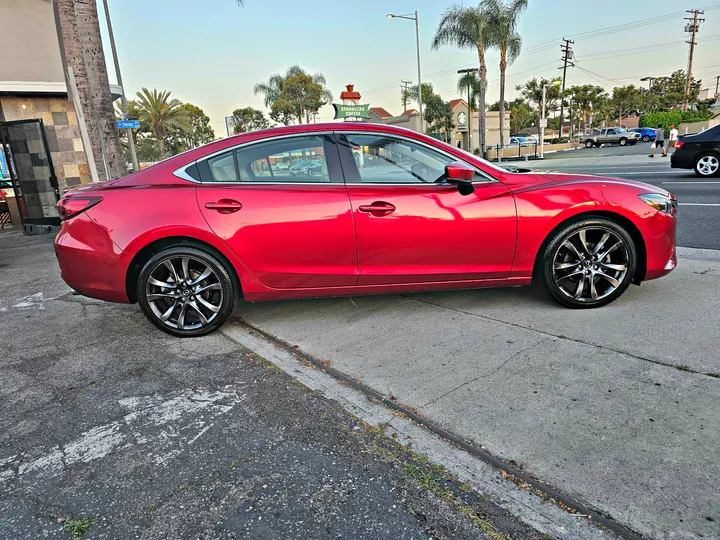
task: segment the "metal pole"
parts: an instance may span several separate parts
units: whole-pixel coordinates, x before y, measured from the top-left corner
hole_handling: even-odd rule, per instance
[[[543,122],[545,118],[546,91],[546,85],[543,85],[542,90],[542,117],[540,121],[541,124],[540,129],[540,158],[544,160],[544,140],[545,128]]]
[[[109,9],[108,0],[103,0],[104,9],[111,47],[115,68],[117,81],[122,90],[121,101],[123,120],[127,120],[128,109],[127,108],[127,101],[119,63]],[[132,130],[127,130],[129,148],[131,155],[131,159],[134,171],[139,171],[139,167]]]
[[[468,131],[468,152],[472,154],[472,121],[471,98],[471,88],[469,84],[468,89],[468,103],[467,101],[468,109],[467,127]]]
[[[417,57],[418,77],[418,96],[420,119],[420,128],[421,133],[425,133],[424,124],[422,90],[421,71],[420,50],[419,31],[419,27],[418,12],[415,10],[416,36]]]

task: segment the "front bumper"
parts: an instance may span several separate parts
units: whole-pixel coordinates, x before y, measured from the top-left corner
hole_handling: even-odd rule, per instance
[[[677,218],[658,211],[654,217],[649,221],[642,232],[646,245],[647,254],[645,280],[657,279],[668,274],[677,266],[676,243]]]
[[[122,251],[112,242],[107,230],[102,228],[86,212],[63,222],[55,241],[55,250],[62,278],[68,285],[82,294],[94,298],[115,302],[128,303],[125,282],[126,268],[121,261]]]

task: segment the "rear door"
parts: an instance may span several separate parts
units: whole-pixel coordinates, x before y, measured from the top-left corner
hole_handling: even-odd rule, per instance
[[[350,196],[357,237],[359,285],[457,281],[506,278],[511,270],[516,240],[516,212],[513,195],[504,184],[477,171],[474,194],[462,196],[455,185],[442,181],[445,165],[457,159],[425,144],[395,135],[363,132],[339,134],[338,141]]]
[[[197,192],[199,206],[208,224],[217,235],[265,286],[282,289],[334,287],[355,285],[357,281],[357,262],[355,236],[347,191],[344,184],[336,146],[331,136],[320,134],[290,136],[255,142],[219,153],[197,162],[202,183]]]

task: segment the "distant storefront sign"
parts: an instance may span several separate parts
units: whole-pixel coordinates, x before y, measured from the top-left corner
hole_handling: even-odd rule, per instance
[[[369,118],[369,110],[370,106],[369,104],[361,105],[353,105],[333,104],[335,111],[334,119],[355,118]]]
[[[462,111],[457,114],[457,121],[458,127],[457,125],[458,130],[466,130],[467,128],[467,114]]]

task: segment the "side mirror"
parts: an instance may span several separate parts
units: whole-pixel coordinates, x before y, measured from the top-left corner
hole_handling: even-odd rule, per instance
[[[464,196],[472,194],[475,190],[472,180],[475,174],[475,169],[462,162],[456,161],[448,164],[445,169],[445,175],[448,182],[456,185],[460,194]]]

